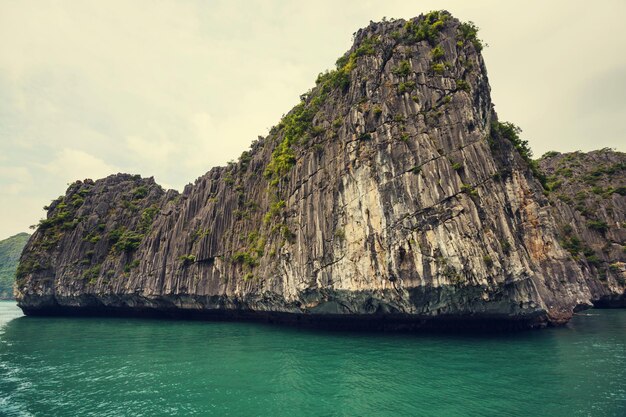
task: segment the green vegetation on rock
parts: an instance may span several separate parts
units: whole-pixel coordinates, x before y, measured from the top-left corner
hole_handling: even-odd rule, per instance
[[[505,139],[512,143],[515,148],[524,161],[527,163],[533,174],[540,182],[544,189],[548,190],[547,180],[545,174],[539,169],[538,162],[532,159],[533,154],[527,140],[521,139],[519,135],[522,131],[522,129],[510,122],[503,122],[495,121],[491,123],[490,144],[493,147],[498,139]]]
[[[187,254],[179,257],[179,260],[183,263],[181,264],[185,267],[195,262],[196,262],[196,256],[191,254]]]
[[[462,22],[459,26],[458,42],[457,43],[458,46],[463,46],[465,43],[467,41],[472,43],[477,51],[481,51],[483,48],[483,42],[477,36],[479,29],[472,21],[467,22]]]
[[[434,47],[439,38],[439,35],[444,26],[446,21],[450,18],[450,13],[443,11],[432,11],[423,16],[425,17],[409,21],[404,25],[404,34],[400,36],[405,43],[412,44],[426,40]]]
[[[337,60],[335,70],[320,73],[316,81],[316,88],[301,96],[302,101],[289,112],[281,121],[277,127],[282,133],[282,139],[272,153],[272,157],[263,174],[270,182],[270,186],[275,186],[282,180],[295,164],[296,160],[294,145],[305,145],[311,136],[320,135],[324,131],[312,124],[314,117],[327,99],[331,91],[337,89],[341,91],[346,91],[350,83],[350,74],[356,66],[357,59],[362,56],[373,55],[380,39],[374,36],[364,39],[361,43],[352,53],[345,55]]]
[[[404,60],[400,62],[398,66],[392,70],[392,73],[397,76],[402,77],[408,76],[411,72],[411,65],[409,61]]]
[[[9,299],[13,298],[13,285],[15,278],[18,263],[20,255],[30,236],[28,233],[20,233],[16,235],[1,241],[0,242],[0,299]]]
[[[129,230],[123,227],[121,227],[112,231],[108,234],[109,242],[113,244],[113,249],[117,252],[131,252],[137,249],[145,235],[144,234]]]

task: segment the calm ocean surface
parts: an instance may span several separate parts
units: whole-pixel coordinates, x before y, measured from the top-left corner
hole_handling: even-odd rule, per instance
[[[626,416],[626,310],[592,310],[577,316],[568,327],[495,336],[407,335],[321,332],[255,324],[88,318],[25,318],[13,302],[0,302],[0,416],[147,416],[184,415],[247,416],[396,416]]]

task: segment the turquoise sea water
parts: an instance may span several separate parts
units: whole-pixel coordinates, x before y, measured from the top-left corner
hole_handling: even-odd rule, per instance
[[[322,332],[248,323],[228,323],[88,318],[26,318],[12,302],[0,302],[0,416],[149,416],[172,415],[259,416],[322,416],[343,415],[366,416],[626,416],[626,310],[592,310],[576,317],[568,327],[493,336],[413,335]]]

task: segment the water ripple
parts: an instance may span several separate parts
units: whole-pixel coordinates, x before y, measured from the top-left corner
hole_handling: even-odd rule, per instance
[[[280,416],[303,415],[328,416],[431,415],[497,416],[626,416],[626,311],[600,311],[576,317],[570,327],[495,337],[439,336],[317,332],[244,323],[187,322],[116,319],[20,318],[14,305],[0,302],[0,416],[69,416],[238,415]]]

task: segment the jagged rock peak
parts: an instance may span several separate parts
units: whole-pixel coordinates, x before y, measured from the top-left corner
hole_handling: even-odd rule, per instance
[[[182,195],[129,179],[82,185],[59,200],[30,240],[21,261],[17,285],[18,302],[27,314],[98,312],[136,314],[142,312],[257,317],[298,321],[408,327],[437,326],[447,323],[524,327],[567,322],[575,308],[591,305],[592,293],[581,267],[561,243],[554,214],[537,176],[542,176],[516,126],[499,122],[492,106],[489,86],[476,27],[440,10],[413,19],[374,23],[356,33],[353,47],[337,61],[336,69],[319,74],[314,88],[268,133],[231,165],[213,169],[186,187]]]

